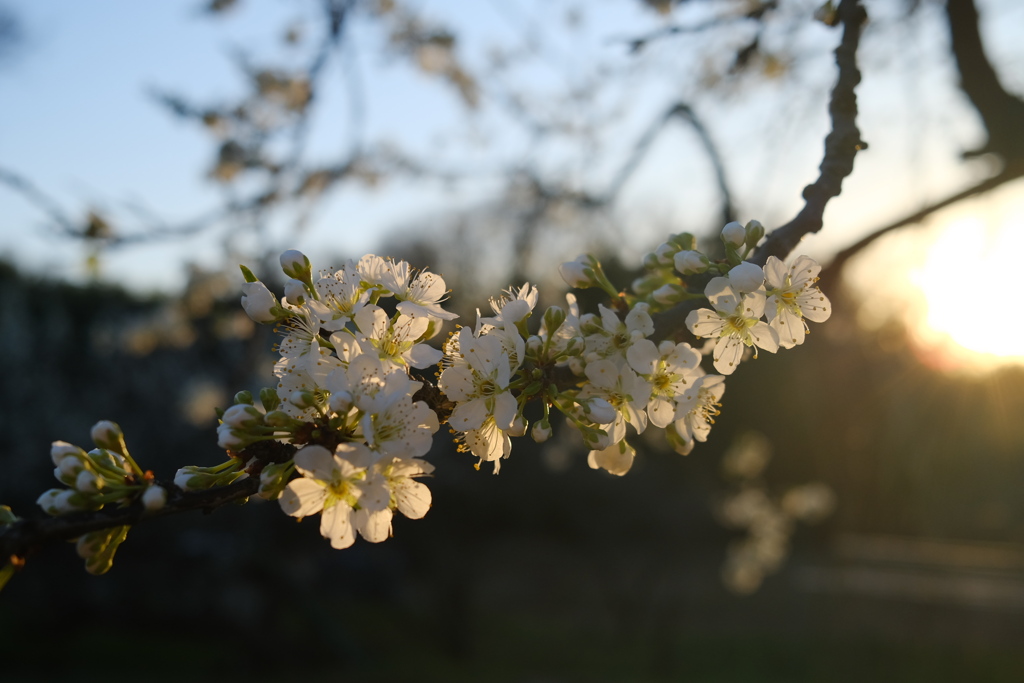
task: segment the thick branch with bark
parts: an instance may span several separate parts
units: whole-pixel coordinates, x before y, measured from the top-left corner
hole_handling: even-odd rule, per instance
[[[1024,101],[1005,90],[999,80],[995,70],[985,54],[979,28],[979,16],[973,0],[948,0],[946,10],[952,49],[960,76],[960,87],[975,108],[988,134],[987,142],[978,149],[965,152],[965,157],[988,153],[998,156],[1003,163],[1002,170],[992,176],[877,229],[837,254],[831,263],[822,271],[821,278],[826,287],[837,278],[842,269],[851,258],[881,237],[897,229],[919,223],[938,211],[964,200],[995,189],[1008,182],[1024,177]]]
[[[784,260],[804,236],[820,230],[823,224],[823,215],[828,202],[840,194],[843,180],[852,173],[855,154],[866,147],[856,123],[857,105],[855,90],[861,79],[856,57],[866,13],[858,0],[842,0],[837,12],[838,21],[844,26],[841,40],[835,51],[838,76],[830,98],[829,109],[832,128],[825,141],[825,150],[818,179],[803,190],[805,205],[791,221],[771,232],[749,260],[763,266],[770,255]],[[689,300],[655,317],[655,326],[662,336],[672,336],[685,328],[685,320],[689,312],[700,306]]]

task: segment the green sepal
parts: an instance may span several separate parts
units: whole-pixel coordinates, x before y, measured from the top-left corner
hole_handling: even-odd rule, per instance
[[[245,282],[250,283],[259,282],[258,278],[254,275],[252,271],[244,265],[239,266],[245,280]]]

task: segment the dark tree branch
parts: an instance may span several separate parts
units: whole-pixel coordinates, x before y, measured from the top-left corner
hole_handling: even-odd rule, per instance
[[[1008,93],[1001,84],[995,70],[987,58],[979,30],[979,16],[973,0],[947,0],[946,10],[952,49],[960,75],[960,87],[977,111],[988,134],[988,140],[981,148],[966,153],[970,156],[986,153],[994,153],[1006,161],[1013,159],[1024,159],[1024,135],[1021,130],[1024,125],[1024,101]]]
[[[255,494],[260,482],[258,474],[226,486],[201,491],[184,492],[168,482],[163,485],[169,496],[164,507],[154,512],[146,512],[140,501],[125,507],[107,507],[98,511],[76,513],[52,517],[29,518],[21,519],[6,527],[0,527],[0,566],[13,562],[18,565],[27,557],[49,543],[72,540],[90,532],[102,529],[136,524],[144,520],[195,510],[202,510],[207,513],[227,503],[240,500]]]
[[[1024,101],[1005,91],[984,51],[979,29],[979,17],[973,0],[947,0],[946,11],[952,49],[960,75],[960,87],[972,103],[988,133],[988,140],[981,148],[967,152],[965,157],[988,153],[998,155],[1004,163],[999,173],[959,192],[878,229],[837,254],[829,266],[822,271],[821,278],[826,287],[834,283],[845,264],[855,255],[884,235],[897,229],[918,223],[938,211],[973,196],[993,190],[1005,183],[1024,177]]]
[[[839,75],[828,107],[833,129],[825,139],[825,151],[818,179],[803,190],[805,206],[791,221],[773,231],[749,260],[763,266],[769,256],[785,258],[805,235],[819,231],[823,224],[823,215],[828,202],[840,194],[842,181],[852,172],[855,154],[865,147],[856,124],[857,108],[855,89],[862,78],[855,58],[866,14],[858,0],[842,0],[837,11],[838,18],[844,27],[842,39],[835,52]]]
[[[832,128],[825,141],[825,150],[818,179],[803,190],[805,206],[791,221],[773,231],[748,260],[763,266],[771,255],[784,259],[805,235],[820,230],[823,223],[823,214],[828,201],[840,194],[842,181],[852,172],[854,158],[857,152],[865,147],[856,124],[857,108],[855,89],[862,78],[855,59],[866,14],[858,0],[841,0],[837,15],[844,28],[840,44],[835,51],[838,75],[829,106]],[[681,304],[656,316],[655,325],[659,335],[666,337],[676,336],[685,330],[685,320],[689,312],[699,307],[693,300]]]

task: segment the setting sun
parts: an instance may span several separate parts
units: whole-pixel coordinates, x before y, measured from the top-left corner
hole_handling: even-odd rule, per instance
[[[859,318],[866,328],[879,328],[886,320],[899,319],[905,324],[917,355],[927,364],[946,370],[989,372],[1011,364],[1024,366],[1024,318],[1012,298],[1023,270],[1018,257],[1024,250],[1024,195],[1009,192],[988,202],[965,202],[961,209],[937,215],[934,224],[923,231],[909,231],[881,240],[874,251],[870,268],[856,267],[850,275],[866,299]]]

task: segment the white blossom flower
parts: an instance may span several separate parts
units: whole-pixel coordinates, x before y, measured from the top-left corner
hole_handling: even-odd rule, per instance
[[[335,332],[342,329],[369,301],[369,293],[362,287],[359,273],[345,268],[332,272],[324,272],[314,284],[314,288],[320,298],[315,311],[319,317],[321,326],[328,331]]]
[[[295,361],[296,365],[308,372],[312,371],[311,366],[321,358],[320,331],[320,316],[315,313],[309,305],[304,305],[289,308],[292,314],[289,318],[282,322],[280,328],[286,333],[276,348],[283,357]]]
[[[702,374],[700,367],[701,355],[688,344],[666,340],[657,345],[647,339],[640,339],[626,351],[629,364],[651,387],[652,391],[646,409],[650,422],[660,428],[664,428],[675,419],[677,397],[684,393]]]
[[[637,433],[642,433],[647,425],[647,416],[644,411],[651,393],[651,385],[641,378],[628,366],[619,368],[610,360],[604,359],[589,363],[584,371],[589,380],[578,395],[579,400],[596,397],[606,400],[616,411],[615,420],[608,423],[598,423],[608,436],[608,442],[604,446],[616,443],[625,438],[627,423],[633,426]]]
[[[642,302],[636,304],[627,314],[624,321],[611,309],[599,304],[600,320],[599,327],[592,315],[583,317],[591,322],[588,327],[595,332],[585,335],[587,361],[602,359],[611,359],[617,364],[625,363],[625,355],[631,345],[640,339],[650,336],[654,331],[654,324],[649,312],[649,305]]]
[[[427,486],[415,479],[432,473],[434,468],[429,462],[415,458],[396,458],[388,462],[383,461],[377,465],[386,480],[391,493],[392,506],[409,519],[421,519],[431,507],[431,492]]]
[[[365,476],[365,468],[357,467],[347,460],[332,453],[321,445],[309,445],[298,451],[294,458],[296,470],[303,475],[288,483],[279,499],[282,510],[290,516],[301,518],[321,513],[320,531],[322,536],[330,540],[332,547],[339,549],[351,546],[355,539],[355,529],[352,518],[354,510],[363,492],[359,484]]]
[[[615,476],[624,476],[632,466],[637,451],[623,439],[601,450],[592,450],[588,455],[588,464],[593,469],[604,469]]]
[[[401,395],[376,413],[364,413],[360,420],[362,434],[367,444],[377,457],[389,456],[398,457],[414,457],[424,455],[430,450],[434,434],[439,428],[439,423],[435,412],[422,401],[413,401],[408,395]]]
[[[765,323],[759,320],[764,311],[766,298],[763,288],[740,296],[735,290],[727,277],[716,277],[711,280],[705,289],[705,294],[716,310],[700,309],[690,312],[686,320],[687,326],[696,337],[717,337],[713,355],[715,368],[723,374],[730,374],[735,371],[745,347],[755,347],[755,356],[758,347],[773,353],[777,351],[779,344],[777,333]]]
[[[677,401],[673,427],[677,435],[685,442],[706,441],[715,417],[719,414],[720,402],[725,390],[724,377],[717,375],[704,375],[692,383]]]
[[[376,353],[383,361],[400,367],[411,366],[417,368],[424,368],[436,364],[442,357],[442,352],[423,343],[416,343],[427,332],[430,325],[430,318],[400,314],[392,321],[381,308],[374,305],[367,305],[354,316],[355,322],[363,337],[359,339],[364,353]]]
[[[332,409],[340,414],[345,413],[352,404],[367,413],[379,413],[404,396],[410,396],[422,385],[411,380],[405,370],[389,364],[386,368],[376,354],[364,354],[354,357],[347,367],[341,366],[334,369],[324,381],[324,387],[331,395],[330,404]]]
[[[808,330],[805,320],[824,323],[831,315],[831,303],[815,285],[821,266],[808,256],[799,256],[788,269],[781,260],[773,256],[768,258],[765,269],[769,295],[765,313],[770,326],[777,332],[780,345],[787,349],[802,343]]]
[[[470,430],[464,433],[463,437],[466,445],[472,454],[480,458],[476,466],[478,470],[481,462],[494,462],[494,474],[498,474],[500,469],[500,459],[509,457],[511,450],[511,440],[506,431],[498,427],[493,417],[488,417],[480,428]]]
[[[295,359],[283,357],[275,364],[274,374],[279,380],[277,387],[278,396],[289,397],[295,392],[308,392],[319,398],[324,396],[323,386],[327,377],[333,370],[341,365],[340,361],[325,348],[320,348],[317,362],[301,362]],[[314,407],[301,408],[286,400],[281,403],[278,409],[290,416],[301,419],[313,419],[318,414]]]
[[[526,318],[533,310],[537,303],[539,295],[537,288],[532,286],[528,282],[519,288],[511,287],[498,298],[491,298],[489,302],[496,317],[480,318],[478,324],[483,325],[490,325],[507,330]]]
[[[400,301],[396,307],[400,312],[410,316],[432,317],[442,320],[453,320],[459,315],[442,309],[440,303],[446,298],[447,292],[445,282],[441,276],[427,271],[420,271],[410,284],[401,291],[393,292]]]
[[[461,328],[458,346],[463,363],[446,368],[440,375],[438,386],[449,398],[457,403],[448,421],[456,430],[464,432],[480,428],[488,417],[493,417],[497,426],[506,430],[510,428],[516,416],[518,404],[508,388],[511,377],[511,370],[508,356],[497,337],[489,334],[476,338],[468,328]]]

